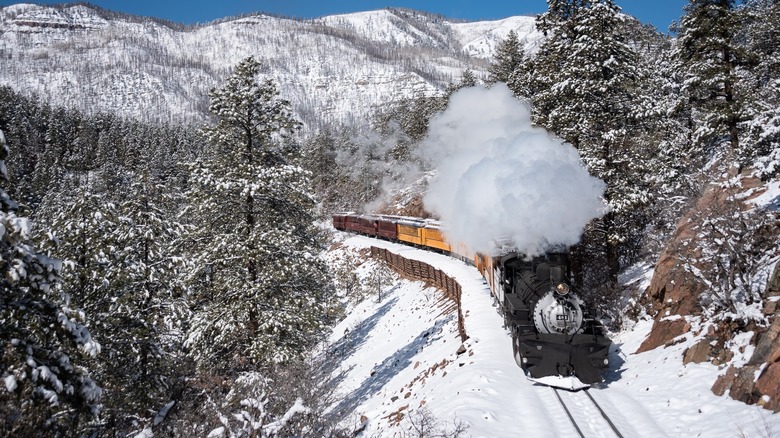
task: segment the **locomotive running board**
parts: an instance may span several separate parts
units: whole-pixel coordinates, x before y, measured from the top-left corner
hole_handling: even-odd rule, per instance
[[[578,378],[572,376],[565,377],[563,376],[548,376],[537,378],[527,376],[528,380],[543,385],[570,391],[576,391],[588,388],[592,385],[581,382]]]

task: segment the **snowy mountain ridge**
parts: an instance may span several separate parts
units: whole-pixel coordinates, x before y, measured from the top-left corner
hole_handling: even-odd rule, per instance
[[[494,21],[458,22],[427,13],[403,9],[388,9],[301,20],[258,14],[224,19],[201,25],[186,26],[154,19],[120,14],[80,4],[49,7],[29,4],[16,4],[0,9],[0,84],[25,93],[34,93],[50,104],[76,107],[89,113],[110,112],[150,122],[200,122],[207,116],[208,90],[221,83],[238,61],[251,55],[264,62],[266,73],[278,82],[282,97],[290,100],[299,118],[311,129],[330,123],[362,122],[376,109],[405,97],[434,94],[453,82],[457,82],[466,68],[483,77],[495,47],[513,29],[529,52],[537,49],[542,37],[535,29],[533,17],[518,16]]]

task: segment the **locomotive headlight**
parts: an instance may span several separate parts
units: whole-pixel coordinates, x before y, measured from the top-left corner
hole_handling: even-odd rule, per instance
[[[564,283],[559,283],[555,288],[556,293],[560,295],[565,295],[569,293],[570,289],[568,285]]]

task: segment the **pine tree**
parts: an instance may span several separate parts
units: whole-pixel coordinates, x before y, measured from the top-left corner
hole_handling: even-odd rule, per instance
[[[173,203],[165,188],[144,177],[142,181],[134,183],[129,191],[130,196],[118,205],[119,223],[115,232],[116,250],[113,256],[121,268],[121,274],[113,281],[112,294],[113,331],[104,335],[112,340],[107,347],[116,349],[117,354],[111,363],[104,364],[103,368],[111,378],[115,391],[112,402],[116,410],[115,416],[124,421],[150,422],[161,407],[172,399],[186,363],[182,350],[182,344],[190,315],[183,275],[186,265],[181,255],[185,228],[163,209]],[[116,426],[121,430],[127,430],[131,424],[125,423],[124,427]]]
[[[491,84],[498,82],[509,83],[515,72],[528,62],[518,39],[517,33],[512,29],[507,35],[506,39],[501,41],[496,48],[496,52],[488,70],[489,75],[487,82]]]
[[[660,252],[676,228],[678,220],[688,206],[688,200],[698,197],[701,192],[703,181],[700,177],[700,170],[706,167],[707,156],[696,153],[692,146],[692,132],[690,108],[680,90],[685,72],[677,70],[675,62],[671,55],[672,38],[658,34],[654,31],[644,43],[649,47],[640,55],[648,60],[647,64],[651,70],[648,81],[644,83],[641,92],[653,105],[642,114],[642,123],[645,127],[641,135],[635,136],[639,148],[648,152],[643,158],[648,174],[653,206],[650,229],[643,242],[644,249],[652,253]]]
[[[124,189],[126,199],[120,203],[107,200],[108,195],[93,193],[89,189],[77,188],[70,197],[54,193],[43,207],[53,217],[51,231],[58,241],[54,252],[65,261],[63,276],[66,291],[78,300],[94,318],[90,328],[94,336],[101,341],[102,353],[93,362],[94,377],[103,385],[105,400],[100,420],[94,427],[129,432],[138,425],[151,420],[162,405],[170,399],[183,359],[180,353],[188,313],[183,282],[183,259],[176,254],[183,228],[159,207],[153,184],[145,181]]]
[[[650,202],[645,183],[647,170],[643,167],[642,150],[634,141],[638,128],[637,117],[650,105],[642,98],[640,84],[646,79],[647,72],[632,47],[626,34],[625,17],[612,0],[584,1],[561,1],[549,1],[549,11],[538,18],[538,27],[546,33],[548,38],[543,44],[533,63],[536,76],[534,81],[533,110],[535,121],[575,146],[591,174],[605,181],[607,187],[604,197],[610,209],[594,232],[602,236],[596,246],[605,258],[610,283],[616,283],[620,265],[620,258],[626,244],[634,246],[641,235],[644,217],[636,214]]]
[[[311,184],[321,204],[320,210],[327,213],[341,211],[352,206],[350,194],[354,194],[346,172],[336,162],[338,149],[342,143],[340,136],[345,134],[345,127],[339,136],[336,135],[337,130],[321,130],[317,135],[310,138],[304,149],[304,167],[312,174]]]
[[[740,143],[739,158],[745,166],[756,166],[760,178],[767,179],[777,175],[780,169],[780,2],[773,0],[750,0],[738,12],[742,44],[747,52],[751,68],[750,74],[741,76],[748,83],[741,89],[750,91],[746,101],[746,113],[753,115],[745,121],[744,127],[748,140]]]
[[[60,289],[60,261],[38,252],[31,243],[29,219],[16,216],[17,204],[0,188],[0,338],[2,342],[0,369],[4,385],[0,390],[0,409],[3,420],[0,424],[0,434],[12,436],[33,436],[41,434],[56,436],[66,434],[78,435],[86,423],[98,413],[101,390],[91,378],[88,369],[79,364],[84,353],[93,356],[100,351],[100,346],[94,341],[83,323],[84,314],[70,308],[68,295]],[[0,130],[0,180],[7,180],[5,162],[8,152],[4,136]]]
[[[738,67],[744,60],[743,50],[736,44],[737,15],[734,9],[734,0],[691,0],[684,8],[685,12],[680,22],[677,43],[674,52],[678,70],[686,71],[682,91],[688,99],[693,112],[692,117],[695,128],[693,142],[700,146],[701,152],[711,156],[714,148],[719,149],[721,139],[726,139],[730,148],[725,152],[734,157],[740,146],[740,122],[745,117],[743,104],[739,89]]]
[[[197,228],[192,235],[192,257],[197,270],[190,276],[199,298],[187,340],[189,351],[203,369],[240,369],[272,361],[282,362],[299,358],[312,344],[326,322],[326,311],[332,299],[331,288],[324,263],[319,257],[321,241],[314,225],[316,217],[308,174],[300,167],[287,161],[277,145],[277,140],[299,126],[290,113],[289,102],[280,98],[272,80],[257,81],[261,65],[251,57],[239,64],[223,86],[211,91],[211,110],[217,120],[216,126],[203,130],[213,149],[208,159],[189,164],[191,189],[188,194],[192,208],[187,212]]]

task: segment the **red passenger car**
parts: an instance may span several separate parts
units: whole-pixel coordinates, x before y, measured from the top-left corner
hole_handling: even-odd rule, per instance
[[[389,240],[396,241],[398,236],[397,227],[397,220],[391,217],[385,216],[379,216],[377,220],[377,236]]]
[[[333,227],[338,230],[345,231],[346,229],[346,218],[348,214],[346,213],[336,213],[338,214],[333,214],[332,218],[333,222]]]

